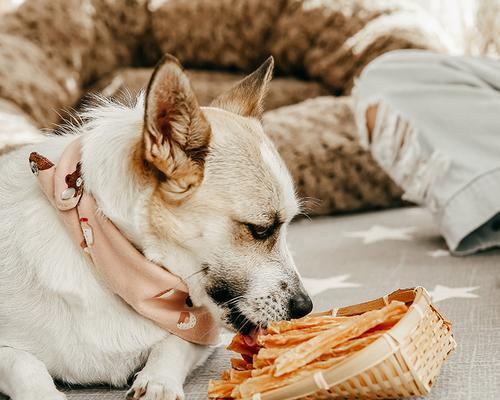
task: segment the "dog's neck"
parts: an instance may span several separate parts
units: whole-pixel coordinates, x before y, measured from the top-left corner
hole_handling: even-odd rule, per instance
[[[143,111],[142,97],[135,107],[128,108],[112,105],[107,105],[102,108],[97,108],[87,112],[90,121],[83,126],[82,171],[85,183],[85,189],[95,197],[100,209],[120,230],[135,245],[141,248],[143,239],[140,226],[140,217],[144,209],[144,202],[148,195],[148,187],[141,187],[132,169],[132,157],[142,137]]]
[[[140,96],[136,105],[129,108],[110,103],[100,107],[88,110],[82,117],[88,122],[81,127],[82,139],[82,165],[81,169],[85,184],[85,189],[93,195],[100,209],[133,245],[152,261],[165,266],[173,273],[183,278],[200,268],[199,261],[187,250],[177,245],[175,241],[152,244],[154,240],[149,234],[145,225],[148,200],[154,187],[142,184],[133,170],[133,157],[142,139],[144,105]],[[205,295],[195,284],[196,279],[190,279],[187,283],[195,306],[201,304]]]

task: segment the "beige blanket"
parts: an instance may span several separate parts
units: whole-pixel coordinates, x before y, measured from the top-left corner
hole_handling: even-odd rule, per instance
[[[167,2],[140,0],[121,1],[105,0],[27,0],[17,10],[0,16],[0,150],[40,139],[39,128],[52,129],[97,81],[116,78],[117,69],[130,66],[151,66],[163,52],[174,53],[186,67],[248,71],[271,54],[275,56],[278,75],[294,77],[295,81],[279,81],[271,97],[274,106],[288,105],[317,95],[330,96],[268,113],[265,119],[267,130],[276,143],[293,174],[301,195],[312,199],[310,204],[319,204],[311,213],[328,213],[386,206],[398,203],[400,192],[357,143],[348,100],[332,96],[349,94],[355,78],[367,63],[380,54],[396,48],[419,48],[447,51],[438,29],[433,29],[431,17],[405,0],[212,0],[171,0]],[[220,86],[224,86],[223,79],[215,83],[210,75],[200,78],[207,99]],[[317,82],[304,85],[295,78]]]

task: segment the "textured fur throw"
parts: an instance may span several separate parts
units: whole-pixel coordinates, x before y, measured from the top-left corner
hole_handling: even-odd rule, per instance
[[[349,94],[355,78],[367,63],[384,52],[402,48],[417,48],[446,51],[445,42],[427,21],[432,18],[406,0],[190,0],[151,1],[143,0],[117,1],[111,0],[27,0],[16,10],[0,15],[0,151],[40,139],[39,128],[53,128],[65,110],[75,106],[96,81],[111,94],[116,94],[109,83],[121,86],[118,70],[123,67],[152,65],[163,52],[171,52],[187,67],[246,71],[252,69],[270,54],[275,56],[278,75],[291,77],[276,82],[271,90],[270,105],[275,109],[265,115],[266,128],[292,171],[301,195],[315,200],[311,213],[319,214],[387,206],[399,203],[400,192],[356,142],[349,99],[332,97]],[[213,96],[216,90],[237,77],[198,72],[198,93],[208,99]],[[306,98],[330,95],[301,103]],[[299,103],[282,109],[276,107]],[[316,81],[305,83],[299,80]]]

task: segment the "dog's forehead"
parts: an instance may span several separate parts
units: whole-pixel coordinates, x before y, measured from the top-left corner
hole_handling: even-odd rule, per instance
[[[261,142],[259,146],[261,157],[265,165],[267,165],[268,169],[282,191],[281,196],[281,206],[285,213],[285,217],[289,217],[291,218],[296,215],[298,211],[298,207],[292,179],[288,170],[280,156],[278,154],[274,146],[266,136]]]
[[[210,108],[204,108],[204,112],[212,127],[212,134],[211,145],[212,153],[207,164],[207,180],[216,185],[224,184],[226,188],[232,188],[231,194],[237,197],[236,202],[246,208],[242,212],[253,214],[258,218],[257,213],[268,212],[269,218],[277,212],[285,219],[291,218],[299,211],[291,177],[285,165],[271,141],[265,134],[260,123],[255,119],[242,117],[222,110]]]

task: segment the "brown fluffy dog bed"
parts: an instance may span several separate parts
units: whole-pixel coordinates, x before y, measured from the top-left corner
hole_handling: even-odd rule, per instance
[[[416,48],[446,51],[437,29],[433,30],[428,16],[405,0],[277,0],[171,0],[166,2],[139,0],[120,1],[104,0],[28,0],[18,9],[0,16],[0,151],[40,139],[39,128],[52,129],[67,109],[77,106],[88,90],[98,90],[109,96],[120,97],[120,89],[139,90],[148,79],[151,70],[126,68],[153,65],[163,52],[173,53],[186,67],[206,70],[191,72],[194,86],[202,104],[207,103],[244,73],[255,67],[270,54],[275,56],[277,78],[271,87],[264,125],[293,174],[300,196],[306,197],[311,215],[389,206],[400,203],[400,191],[357,143],[350,98],[334,96],[349,95],[355,78],[366,64],[379,55],[393,49]]]

